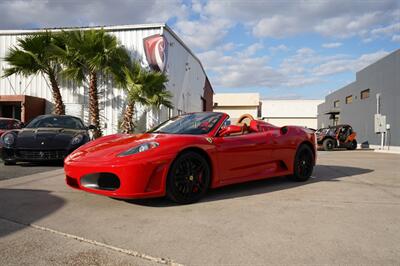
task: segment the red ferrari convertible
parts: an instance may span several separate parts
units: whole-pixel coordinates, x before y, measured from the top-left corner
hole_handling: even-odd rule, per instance
[[[89,192],[116,198],[126,199],[167,196],[172,200],[179,203],[192,203],[204,196],[208,189],[243,182],[277,176],[286,176],[295,181],[306,181],[311,176],[316,159],[316,145],[314,133],[306,128],[293,126],[277,127],[263,121],[256,120],[250,115],[243,115],[236,125],[230,125],[228,114],[215,112],[202,112],[182,115],[172,118],[146,133],[137,135],[121,134],[109,135],[83,145],[65,159],[66,182],[71,187]]]

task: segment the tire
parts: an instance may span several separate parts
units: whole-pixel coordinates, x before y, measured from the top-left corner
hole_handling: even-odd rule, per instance
[[[331,139],[325,139],[323,142],[323,147],[325,151],[332,151],[335,146],[335,144],[333,140]]]
[[[171,166],[168,174],[166,188],[167,197],[173,201],[180,204],[187,204],[196,202],[202,198],[206,193],[210,185],[211,175],[210,167],[207,161],[203,156],[195,152],[189,151],[183,153],[177,157]]]
[[[347,144],[350,145],[346,148],[349,150],[355,150],[357,147],[357,141],[354,139],[351,143]]]
[[[300,146],[296,153],[294,162],[293,175],[289,176],[289,179],[293,181],[300,182],[307,181],[311,176],[313,171],[314,165],[314,156],[313,152],[310,147],[306,145],[301,145],[303,146]]]
[[[4,165],[8,166],[11,165],[16,165],[16,162],[14,161],[4,161]]]

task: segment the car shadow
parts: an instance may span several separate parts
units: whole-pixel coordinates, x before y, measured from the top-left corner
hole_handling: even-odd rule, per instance
[[[358,148],[354,150],[349,150],[346,148],[334,148],[334,149],[330,151],[326,151],[322,148],[318,148],[317,151],[319,152],[323,151],[321,152],[335,152],[340,151],[344,152],[343,151],[347,152],[362,151],[370,151],[375,149],[367,148]]]
[[[281,190],[290,189],[295,187],[307,185],[318,182],[340,182],[339,178],[343,178],[372,172],[374,170],[355,167],[330,165],[317,165],[314,169],[312,178],[305,182],[297,182],[289,181],[285,176],[281,177],[276,177],[260,180],[231,185],[210,190],[200,202],[201,203],[222,200],[255,195],[273,192]],[[166,198],[156,198],[154,199],[145,199],[123,200],[126,202],[139,205],[151,207],[167,207],[178,206]]]
[[[52,194],[50,191],[44,190],[14,189],[10,189],[0,188],[0,238],[23,229],[41,219],[49,215],[62,207],[66,203],[63,199]]]
[[[23,167],[41,167],[45,166],[56,167],[63,167],[64,165],[63,161],[47,161],[45,162],[20,162],[15,165],[17,165]]]

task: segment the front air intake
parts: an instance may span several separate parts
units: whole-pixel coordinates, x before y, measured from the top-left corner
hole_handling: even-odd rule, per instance
[[[102,190],[112,191],[117,190],[120,186],[120,182],[119,177],[112,173],[95,173],[93,174],[89,174],[82,177],[80,181],[82,186],[88,188]]]
[[[70,186],[75,188],[79,188],[79,185],[77,179],[73,178],[69,176],[66,176],[66,183]]]

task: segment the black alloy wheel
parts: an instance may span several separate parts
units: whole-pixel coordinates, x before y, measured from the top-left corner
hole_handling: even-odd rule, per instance
[[[16,161],[12,160],[4,160],[4,165],[8,166],[11,165],[16,165]]]
[[[202,198],[207,191],[210,184],[210,167],[207,161],[203,156],[196,152],[188,151],[180,155],[173,163],[168,174],[167,183],[167,195],[171,200],[181,204],[186,204],[195,202]]]
[[[323,147],[325,151],[332,151],[334,149],[335,145],[333,140],[331,139],[325,139],[323,142]]]
[[[298,150],[296,153],[294,164],[294,170],[293,175],[289,177],[291,180],[299,182],[308,180],[311,176],[313,171],[314,165],[314,155],[310,147],[306,145],[302,145]]]

